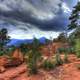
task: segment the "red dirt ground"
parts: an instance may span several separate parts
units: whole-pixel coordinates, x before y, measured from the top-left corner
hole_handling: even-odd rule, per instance
[[[5,72],[1,73],[0,74],[0,80],[80,80],[80,71],[77,67],[77,64],[80,64],[80,60],[78,59],[73,55],[69,55],[69,59],[70,63],[67,63],[61,66],[56,68],[56,69],[49,71],[39,70],[39,73],[37,75],[33,75],[29,76],[28,74],[28,70],[27,69],[26,64],[23,64],[17,67],[13,68],[8,68]]]
[[[78,59],[73,55],[72,54],[69,58],[69,60],[72,62],[68,64],[65,64],[61,67],[63,67],[63,73],[61,74],[62,76],[61,75],[61,80],[80,80],[80,69],[78,69],[77,65],[80,65],[80,59]]]

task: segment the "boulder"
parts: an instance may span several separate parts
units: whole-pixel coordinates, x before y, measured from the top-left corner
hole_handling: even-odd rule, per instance
[[[21,53],[20,49],[17,48],[13,53],[12,58],[18,59],[22,61],[24,60],[23,54]]]
[[[8,63],[8,59],[7,56],[0,56],[0,73],[4,72],[6,70],[4,66]]]

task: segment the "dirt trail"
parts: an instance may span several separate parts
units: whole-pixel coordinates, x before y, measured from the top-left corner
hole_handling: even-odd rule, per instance
[[[5,71],[6,72],[0,73],[0,80],[11,80],[15,77],[19,76],[20,74],[25,72],[26,70],[27,69],[25,64],[23,64],[18,67],[10,68]]]
[[[70,63],[66,64],[65,64],[61,67],[63,68],[63,72],[61,74],[61,80],[80,80],[80,71],[77,66],[79,64],[80,66],[80,59],[76,58],[76,56],[72,55],[70,55],[69,58]]]
[[[80,64],[80,62],[73,62],[75,63],[71,63],[63,66],[63,70],[64,70],[62,74],[62,79],[60,80],[80,80],[80,71],[77,67],[77,64]]]
[[[27,69],[26,64],[23,64],[17,67],[7,69],[4,73],[0,73],[0,80],[80,80],[80,71],[77,67],[77,64],[80,64],[80,59],[77,59],[74,55],[70,55],[69,58],[70,63],[64,64],[63,65],[56,68],[50,71],[46,71],[41,69],[40,71],[39,69],[39,73],[37,75],[33,75],[29,76],[28,74],[28,70]]]

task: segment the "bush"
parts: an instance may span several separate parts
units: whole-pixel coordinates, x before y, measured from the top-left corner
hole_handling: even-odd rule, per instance
[[[80,58],[80,51],[76,51],[77,58]]]
[[[37,74],[38,70],[37,72],[37,66],[34,60],[32,60],[28,63],[29,73],[32,74]]]
[[[55,65],[49,60],[45,60],[42,65],[43,68],[47,70],[49,70],[53,69]]]
[[[60,48],[58,49],[59,53],[63,53],[65,50],[65,48],[61,47],[63,48]]]
[[[71,48],[67,48],[67,52],[70,53],[75,53],[75,48],[73,47],[69,47]]]
[[[77,57],[80,58],[80,39],[75,39],[76,44],[75,47]]]
[[[58,66],[63,64],[63,62],[61,58],[59,53],[56,53],[55,60],[55,65]]]
[[[4,55],[4,51],[0,51],[0,56],[3,56]]]
[[[64,62],[67,63],[68,61],[68,53],[66,51],[64,54]]]
[[[36,69],[38,69],[38,65],[37,65],[39,61],[41,58],[41,53],[38,53],[40,52],[35,49],[32,49],[32,51],[33,52],[29,53],[28,58],[28,67],[31,75],[32,74],[37,74],[38,70]]]

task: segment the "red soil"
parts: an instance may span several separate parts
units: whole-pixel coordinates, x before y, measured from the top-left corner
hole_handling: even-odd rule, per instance
[[[75,63],[68,64],[63,66],[64,72],[63,70],[62,79],[60,80],[80,80],[80,70],[78,70],[77,65],[78,64],[80,64],[80,62],[73,62]]]
[[[80,65],[80,59],[77,59],[74,55],[70,55],[69,58],[69,60],[72,62],[68,64],[65,64],[62,66],[63,70],[63,72],[61,73],[62,77],[61,75],[61,80],[80,80],[80,69],[78,69],[78,65]]]
[[[69,55],[69,59],[70,63],[63,64],[62,66],[58,67],[57,68],[50,71],[39,70],[39,73],[37,75],[33,75],[29,76],[28,74],[28,70],[27,69],[26,64],[23,64],[17,67],[13,68],[8,68],[5,72],[1,73],[0,74],[0,80],[80,80],[80,71],[77,67],[77,64],[80,64],[80,60],[78,59],[73,55]]]

